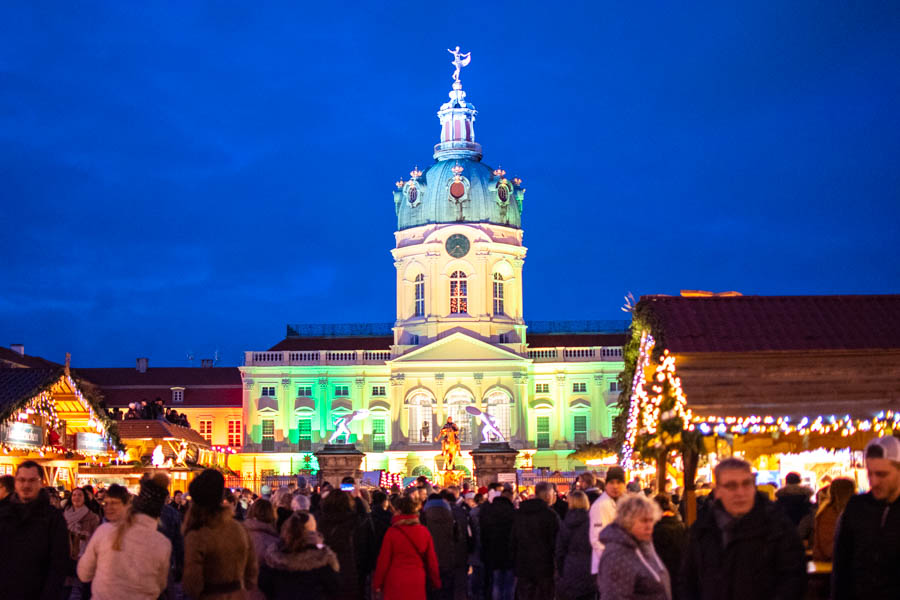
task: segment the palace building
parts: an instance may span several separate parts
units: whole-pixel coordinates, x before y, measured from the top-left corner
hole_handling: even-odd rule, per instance
[[[491,415],[512,447],[519,450],[520,465],[566,470],[580,466],[568,457],[577,444],[611,437],[627,322],[527,323],[524,317],[522,283],[526,255],[521,224],[525,191],[522,181],[482,162],[482,146],[475,141],[475,107],[467,100],[456,70],[448,101],[437,111],[442,133],[433,153],[435,162],[423,171],[414,168],[408,180],[397,181],[393,196],[397,220],[393,258],[396,271],[396,314],[394,323],[322,326],[288,326],[286,338],[266,351],[247,351],[242,368],[244,442],[242,450],[243,474],[290,474],[330,439],[337,420],[355,411],[368,411],[367,415],[350,423],[352,442],[366,454],[363,468],[412,475],[436,470],[437,433],[449,416],[460,426],[464,466],[472,470],[470,451],[482,438],[477,420],[465,410],[471,405]]]

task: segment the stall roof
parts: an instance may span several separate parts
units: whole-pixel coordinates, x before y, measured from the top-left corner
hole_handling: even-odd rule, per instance
[[[118,422],[119,435],[124,443],[131,439],[164,439],[168,438],[184,440],[206,448],[210,445],[199,433],[192,429],[172,424],[162,419],[158,420],[126,420]]]
[[[15,410],[20,403],[29,400],[54,384],[65,374],[62,367],[55,368],[0,368],[0,414],[8,414]]]

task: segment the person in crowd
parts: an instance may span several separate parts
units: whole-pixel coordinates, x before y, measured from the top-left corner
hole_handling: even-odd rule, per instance
[[[184,525],[185,560],[183,578],[183,589],[188,596],[197,600],[243,600],[246,596],[246,590],[256,589],[258,565],[250,537],[242,525],[233,519],[228,508],[223,505],[225,488],[222,474],[212,469],[206,469],[190,483],[189,490],[192,500]]]
[[[376,556],[380,550],[384,536],[391,525],[393,514],[389,507],[388,498],[387,494],[381,490],[375,490],[372,495],[371,516],[373,525]]]
[[[452,600],[455,587],[455,567],[456,563],[455,546],[459,535],[450,505],[439,493],[433,493],[427,501],[422,511],[425,525],[434,541],[435,551],[437,555],[441,588],[430,593],[428,597],[438,600]]]
[[[259,587],[268,600],[293,600],[298,598],[298,591],[302,589],[302,597],[306,600],[320,600],[334,597],[338,588],[338,578],[339,564],[336,554],[323,543],[321,535],[316,531],[316,520],[310,513],[304,511],[295,513],[285,522],[282,528],[279,541],[267,548],[260,563]]]
[[[91,485],[86,485],[81,488],[85,495],[85,504],[88,508],[90,510],[99,517],[102,517],[102,507],[94,492],[94,491]]]
[[[418,515],[419,509],[418,501],[410,495],[400,496],[397,505],[397,513],[392,519],[392,525],[385,534],[373,578],[373,589],[378,593],[382,593],[384,600],[425,600],[427,585],[434,589],[440,589],[441,583],[437,558],[432,537],[427,528],[420,523]]]
[[[142,399],[138,408],[137,409],[139,413],[140,419],[145,420],[153,420],[153,410],[151,406],[146,399]]]
[[[131,495],[125,487],[118,484],[111,484],[107,490],[103,502],[103,509],[105,522],[112,523],[118,523],[125,517],[131,499]]]
[[[569,506],[567,499],[562,496],[558,491],[556,484],[552,484],[556,500],[551,508],[556,512],[561,521],[564,519],[567,513]]]
[[[661,510],[661,517],[654,526],[652,533],[652,540],[654,548],[672,578],[677,577],[679,572],[684,550],[687,540],[687,530],[685,525],[677,514],[670,493],[659,493],[653,499]],[[677,590],[673,590],[673,597],[678,598]]]
[[[598,571],[599,560],[603,550],[603,546],[599,539],[599,535],[603,528],[614,521],[616,514],[616,504],[618,500],[625,492],[625,472],[620,466],[613,466],[608,469],[606,476],[605,490],[591,505],[589,512],[590,536],[592,551],[591,573],[596,575]]]
[[[470,569],[468,577],[468,595],[471,600],[487,600],[491,597],[488,577],[488,573],[483,560],[483,549],[481,539],[480,518],[482,507],[481,496],[470,491],[465,494],[468,508],[467,522],[470,535],[470,543],[468,561]],[[476,502],[475,497],[479,497],[479,502]]]
[[[276,514],[272,502],[261,497],[251,505],[246,518],[243,523],[251,538],[258,561],[261,566],[265,551],[272,545],[278,542],[279,534],[275,527],[276,521]]]
[[[141,414],[137,407],[136,403],[129,403],[128,407],[129,407],[124,416],[124,420],[136,420],[142,418]]]
[[[365,513],[360,514],[352,496],[346,492],[335,488],[321,501],[321,517],[318,521],[319,530],[322,534],[327,545],[337,554],[341,572],[336,598],[343,600],[358,600],[364,597],[365,582],[374,562],[374,532],[371,521]]]
[[[43,488],[43,490],[46,495],[51,506],[56,509],[61,510],[63,509],[60,497],[60,492],[55,488],[48,486]]]
[[[188,506],[187,500],[184,494],[181,490],[176,490],[173,494],[172,499],[170,505],[179,512],[183,519],[187,512]]]
[[[453,565],[453,587],[447,586],[448,594],[452,592],[452,599],[467,600],[467,584],[469,541],[468,513],[466,508],[460,501],[459,495],[460,491],[457,486],[450,486],[440,492],[443,499],[448,502],[454,522]]]
[[[178,593],[177,585],[182,579],[184,564],[184,536],[182,532],[183,521],[181,513],[169,503],[164,503],[160,512],[157,530],[164,535],[170,542],[172,547],[171,560],[166,591],[167,600],[176,600]],[[144,478],[149,477],[145,474]]]
[[[691,527],[681,569],[679,597],[684,600],[722,598],[742,599],[771,598],[798,600],[804,596],[806,585],[806,563],[804,550],[794,526],[766,496],[756,490],[754,474],[749,463],[736,458],[727,458],[714,468],[715,499]]]
[[[295,512],[301,511],[310,512],[311,504],[310,496],[295,491],[292,495],[290,505],[291,510]]]
[[[493,600],[512,600],[515,588],[515,574],[511,543],[511,536],[516,510],[513,502],[514,492],[510,489],[505,489],[490,503],[486,502],[481,505],[478,516],[481,539],[482,558],[487,574],[487,580],[491,587]]]
[[[597,480],[595,475],[591,472],[585,471],[579,475],[576,481],[576,488],[584,492],[587,496],[590,505],[592,503],[599,498],[602,492],[597,485]]]
[[[593,600],[596,595],[596,583],[590,572],[592,550],[589,534],[589,517],[590,499],[585,491],[575,490],[569,494],[569,509],[561,525],[557,539],[555,554],[558,578],[556,587],[558,600]]]
[[[799,526],[802,520],[815,509],[810,500],[813,494],[812,489],[802,484],[801,476],[795,472],[789,472],[785,479],[785,485],[775,492],[776,499],[774,504],[785,514],[795,527]]]
[[[0,501],[4,500],[13,494],[15,490],[15,478],[11,475],[5,475],[0,478]]]
[[[280,532],[282,524],[294,513],[291,508],[292,496],[290,490],[286,487],[279,487],[273,494],[272,499],[272,503],[275,507],[277,516],[275,528],[277,532]]]
[[[601,531],[599,538],[604,547],[599,564],[597,580],[600,598],[619,600],[672,600],[671,578],[660,557],[656,554],[652,542],[653,527],[662,514],[656,503],[641,492],[629,494],[618,502],[615,520]]]
[[[900,561],[900,440],[891,435],[869,441],[864,453],[870,491],[850,498],[838,522],[835,538],[833,561],[832,599],[839,600],[862,598],[900,598],[900,578],[896,575]]]
[[[555,500],[555,493],[551,484],[547,482],[539,482],[535,487],[535,497],[522,502],[514,519],[510,542],[516,577],[516,596],[518,600],[540,600],[553,597],[555,587],[554,576],[556,539],[560,524],[557,514],[550,508]]]
[[[84,582],[91,582],[92,597],[96,600],[156,600],[166,588],[171,557],[171,544],[165,536],[157,531],[157,520],[165,503],[169,479],[163,473],[141,479],[139,493],[133,500],[124,518],[117,522],[106,522],[98,528],[77,565],[78,578]]]
[[[17,467],[13,494],[0,503],[0,548],[3,559],[0,563],[0,577],[3,592],[10,598],[50,600],[59,598],[70,563],[67,527],[61,512],[50,505],[47,494],[41,487],[44,474],[41,465],[31,460],[22,463]]]
[[[833,556],[834,540],[838,519],[855,493],[855,482],[848,478],[835,478],[828,487],[828,491],[823,499],[816,514],[812,549],[813,560],[830,562]]]
[[[89,509],[86,503],[87,494],[83,488],[73,488],[69,503],[63,511],[63,516],[66,522],[68,533],[70,557],[73,567],[84,552],[89,540],[100,524],[100,517]],[[82,587],[73,573],[66,579],[66,588]]]

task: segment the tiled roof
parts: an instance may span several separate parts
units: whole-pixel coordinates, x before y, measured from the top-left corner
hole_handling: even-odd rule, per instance
[[[288,337],[269,349],[269,351],[303,351],[326,350],[389,350],[394,341],[392,336],[374,336],[368,337],[354,336],[346,337]]]
[[[144,387],[161,386],[165,387],[198,385],[207,386],[241,386],[241,372],[235,367],[150,367],[143,373],[134,368],[77,368],[78,375],[91,382],[101,387],[112,386],[127,386]]]
[[[21,355],[17,352],[8,348],[0,347],[0,367],[14,367],[37,368],[62,367],[60,365],[39,357],[26,355]]]
[[[634,313],[645,318],[663,335],[665,346],[672,352],[734,352],[819,350],[900,349],[900,295],[849,295],[845,296],[767,296],[697,297],[643,296]]]
[[[571,333],[549,334],[534,334],[528,333],[526,338],[528,343],[529,348],[568,347],[616,346],[619,347],[624,346],[628,338],[627,334],[603,334],[589,333],[583,334]]]
[[[152,401],[158,397],[164,400],[167,408],[173,408],[179,412],[181,408],[202,407],[242,407],[242,388],[240,383],[235,385],[215,387],[185,387],[181,404],[171,402],[172,394],[169,386],[165,385],[154,387],[119,387],[101,386],[100,389],[106,406],[110,408],[118,407],[123,408],[133,402],[138,403],[142,400]]]
[[[182,439],[206,447],[210,445],[199,433],[192,429],[172,424],[162,420],[125,420],[118,422],[119,435],[123,442],[132,439],[159,438],[171,438]]]
[[[6,413],[10,407],[30,398],[46,387],[59,379],[63,374],[62,368],[0,368],[0,413]]]

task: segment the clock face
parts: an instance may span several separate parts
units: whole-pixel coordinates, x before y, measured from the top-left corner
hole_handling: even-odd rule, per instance
[[[453,234],[446,241],[445,247],[448,254],[456,258],[461,258],[467,254],[470,248],[470,242],[463,234]]]

